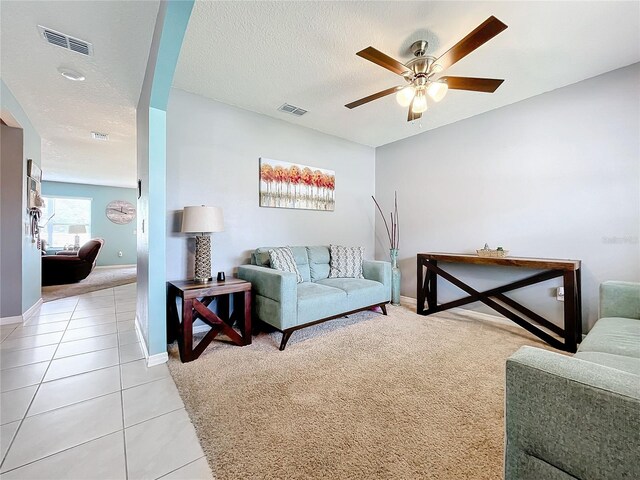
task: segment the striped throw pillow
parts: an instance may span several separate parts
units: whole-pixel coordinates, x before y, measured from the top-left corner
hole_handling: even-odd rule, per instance
[[[288,247],[280,247],[268,250],[271,267],[277,270],[287,272],[295,273],[297,283],[302,283],[303,279],[300,273],[294,258],[292,250]]]
[[[330,245],[330,269],[329,278],[364,278],[363,271],[364,247],[350,247]]]

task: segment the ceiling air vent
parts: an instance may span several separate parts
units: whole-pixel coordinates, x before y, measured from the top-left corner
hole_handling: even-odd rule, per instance
[[[90,44],[82,41],[71,38],[68,38],[69,45],[69,49],[78,53],[86,55],[90,55]]]
[[[93,54],[93,47],[91,43],[75,38],[49,28],[38,25],[38,29],[44,40],[50,44],[70,50],[88,56]]]
[[[280,111],[294,115],[299,116],[301,116],[307,113],[307,110],[306,110],[286,103],[277,109]]]
[[[109,137],[108,134],[92,131],[91,133],[91,137],[95,140],[103,141],[107,141]]]

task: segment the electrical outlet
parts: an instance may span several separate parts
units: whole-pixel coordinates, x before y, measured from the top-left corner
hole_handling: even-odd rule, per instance
[[[558,287],[556,291],[556,299],[559,301],[564,302],[564,287]]]
[[[118,257],[123,257],[123,252],[121,251],[118,252]]]

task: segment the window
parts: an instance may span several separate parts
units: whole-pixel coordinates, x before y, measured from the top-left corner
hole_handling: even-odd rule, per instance
[[[43,196],[45,204],[43,210],[42,223],[48,222],[41,230],[41,238],[47,241],[47,246],[53,248],[68,248],[76,245],[76,235],[78,239],[77,245],[81,246],[91,238],[91,198],[77,198],[49,197]]]

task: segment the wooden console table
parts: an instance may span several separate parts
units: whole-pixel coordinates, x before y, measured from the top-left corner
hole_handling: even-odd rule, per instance
[[[482,302],[543,340],[553,347],[575,353],[582,336],[581,283],[581,262],[577,260],[568,260],[508,257],[504,258],[491,258],[468,254],[438,253],[423,253],[417,255],[417,314],[428,315],[477,301]],[[558,326],[517,302],[503,294],[507,292],[545,281],[557,277],[563,277],[564,293],[564,328]],[[543,270],[527,278],[481,292],[471,287],[441,268],[438,262],[477,265],[501,266]],[[437,303],[437,279],[438,275],[467,293],[466,297],[443,304]],[[532,321],[563,338],[564,342],[535,326]],[[425,309],[425,300],[428,308]]]
[[[182,281],[168,282],[167,308],[168,312],[168,343],[172,343],[177,338],[181,361],[185,363],[197,359],[213,339],[220,333],[224,333],[234,344],[242,346],[251,344],[251,283],[237,278],[230,278],[223,282],[214,281],[204,284],[191,281]],[[195,347],[193,347],[193,322],[199,319],[211,327],[211,328]],[[179,315],[176,304],[176,298],[182,298],[182,322]],[[211,311],[207,306],[217,297],[217,314]],[[233,315],[229,315],[229,296],[233,296]],[[231,327],[237,319],[242,336]]]

